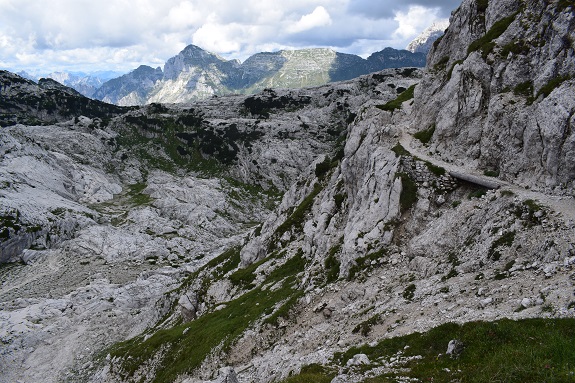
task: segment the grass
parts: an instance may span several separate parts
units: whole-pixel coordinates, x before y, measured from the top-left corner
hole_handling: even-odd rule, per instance
[[[407,174],[403,173],[398,173],[398,175],[402,181],[402,190],[400,196],[400,209],[402,213],[408,210],[416,203],[418,199],[417,194],[417,185]]]
[[[316,164],[315,170],[315,174],[317,178],[323,178],[328,172],[331,168],[331,160],[329,156],[325,156],[324,160],[320,163]]]
[[[397,143],[391,150],[395,153],[397,157],[402,156],[410,156],[411,154],[399,143]]]
[[[510,231],[505,233],[497,239],[493,241],[488,252],[488,256],[490,259],[499,260],[500,254],[496,249],[503,246],[508,247],[512,245],[515,238],[516,232],[514,231]]]
[[[288,299],[293,295],[298,293],[296,275],[305,269],[305,261],[299,252],[298,254],[270,273],[264,283],[274,283],[284,280],[282,287],[274,291],[257,288],[244,294],[238,298],[226,303],[224,308],[204,315],[193,321],[170,328],[158,330],[146,340],[140,336],[118,344],[109,352],[112,356],[121,358],[120,369],[123,381],[128,381],[140,369],[148,369],[152,359],[158,367],[154,375],[154,383],[173,381],[181,374],[189,373],[200,366],[203,360],[214,350],[221,346],[221,352],[227,352],[239,336],[255,321],[268,313],[273,311],[277,303]]]
[[[347,197],[348,196],[344,193],[339,193],[334,195],[334,200],[337,210],[341,210],[340,209],[344,201]]]
[[[478,0],[476,1],[477,7],[477,11],[480,13],[485,13],[487,9],[489,2],[489,0]]]
[[[131,206],[138,206],[147,205],[151,203],[154,199],[148,194],[144,194],[143,191],[147,186],[145,183],[135,183],[137,184],[128,185],[128,189],[126,195],[129,199]]]
[[[344,366],[348,360],[358,353],[365,353],[371,361],[381,358],[388,358],[402,351],[406,357],[420,355],[421,359],[408,362],[408,370],[390,375],[381,375],[364,382],[385,382],[396,381],[397,374],[421,381],[431,381],[446,382],[454,381],[475,383],[500,382],[534,383],[539,382],[573,382],[575,370],[575,319],[530,319],[515,321],[506,319],[494,322],[472,322],[461,325],[450,323],[439,326],[425,333],[416,333],[396,338],[386,339],[373,346],[366,345],[352,348],[343,353],[335,353],[333,361],[334,365]],[[459,339],[466,346],[458,359],[443,356],[451,339]]]
[[[464,63],[464,60],[456,60],[451,66],[447,73],[447,78],[450,79],[451,79],[453,72],[454,69],[456,65],[459,65]]]
[[[516,206],[514,210],[515,216],[521,219],[525,219],[525,223],[527,227],[531,227],[535,225],[541,224],[542,219],[545,217],[546,213],[542,206],[532,199],[528,199],[521,204]],[[537,212],[541,212],[540,214],[536,214]]]
[[[430,128],[420,131],[414,134],[413,137],[417,139],[424,144],[428,144],[431,140],[432,137],[435,131],[435,125],[432,125]]]
[[[371,331],[372,327],[380,323],[381,319],[381,315],[380,314],[376,314],[365,321],[356,326],[352,331],[352,333],[359,333],[364,336],[368,336]]]
[[[409,284],[405,289],[402,295],[404,299],[408,300],[409,301],[413,300],[415,293],[416,288],[415,284]]]
[[[521,83],[514,87],[513,92],[516,95],[525,97],[527,100],[527,104],[529,105],[533,102],[535,98],[533,95],[533,82],[531,81],[528,81]]]
[[[289,377],[281,381],[281,383],[330,383],[335,376],[335,373],[325,367],[318,364],[314,364],[302,367],[300,373],[294,376]]]
[[[312,192],[302,200],[302,201],[284,222],[276,229],[268,250],[270,252],[274,250],[276,245],[275,242],[286,232],[291,230],[300,231],[302,230],[304,221],[307,214],[313,205],[315,197],[320,193],[323,188],[319,183],[315,183]]]
[[[496,45],[493,41],[502,35],[506,31],[509,26],[515,19],[517,14],[512,15],[502,19],[493,24],[491,28],[485,35],[471,43],[468,48],[468,54],[480,50],[484,59],[491,53]]]
[[[340,252],[342,247],[343,237],[342,237],[337,245],[333,246],[330,250],[329,253],[324,262],[324,266],[326,271],[326,283],[331,283],[335,282],[339,278],[340,268],[340,262],[335,255]]]
[[[469,199],[476,198],[480,198],[487,194],[487,189],[481,188],[482,189],[478,189],[470,193],[469,193],[468,197]]]
[[[445,175],[446,171],[446,169],[440,166],[437,166],[428,161],[425,161],[425,163],[427,167],[430,172],[437,176],[441,176]]]
[[[379,105],[376,107],[382,110],[392,112],[397,109],[401,109],[403,102],[407,101],[414,98],[414,93],[415,85],[412,85],[406,90],[400,94],[397,98],[382,105]]]
[[[493,177],[498,177],[500,174],[499,170],[486,170],[482,173],[486,176]]]
[[[538,98],[541,95],[545,96],[544,97],[544,98],[548,96],[552,91],[558,87],[564,82],[569,80],[574,77],[570,76],[561,76],[559,77],[553,78],[539,90],[536,97],[534,98]]]
[[[366,272],[372,268],[371,261],[377,261],[387,254],[388,250],[385,248],[380,248],[382,249],[369,253],[363,257],[360,257],[355,260],[355,264],[353,264],[350,268],[348,276],[348,280],[353,280],[358,273],[362,272]]]

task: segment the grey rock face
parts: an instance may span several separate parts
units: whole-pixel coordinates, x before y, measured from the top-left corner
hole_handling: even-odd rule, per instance
[[[412,129],[416,131],[436,127],[430,149],[451,162],[464,163],[481,171],[495,171],[504,179],[539,188],[561,187],[565,191],[572,189],[575,169],[569,160],[575,152],[575,137],[568,127],[572,125],[575,111],[573,72],[575,68],[575,53],[572,46],[564,42],[575,39],[575,15],[563,3],[544,4],[536,1],[525,3],[510,1],[490,2],[486,10],[478,9],[476,1],[465,1],[452,17],[446,34],[428,57],[429,71],[415,91],[415,119]]]

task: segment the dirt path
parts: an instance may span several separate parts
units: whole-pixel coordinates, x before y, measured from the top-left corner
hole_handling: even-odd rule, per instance
[[[540,204],[549,208],[555,212],[559,218],[562,218],[566,223],[570,224],[575,223],[575,198],[568,196],[557,196],[526,189],[519,186],[496,178],[488,177],[480,173],[475,170],[448,163],[433,157],[424,151],[425,147],[414,140],[413,136],[403,131],[399,141],[402,146],[412,154],[437,166],[443,167],[449,172],[460,173],[473,176],[486,181],[499,183],[500,187],[511,191],[522,199],[531,199],[536,201]]]

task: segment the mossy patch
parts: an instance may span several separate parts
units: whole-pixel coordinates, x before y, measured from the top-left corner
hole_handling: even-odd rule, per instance
[[[417,139],[424,144],[428,144],[431,140],[435,131],[435,124],[434,124],[428,128],[421,131],[417,132],[412,136]]]
[[[378,345],[353,347],[345,352],[335,354],[331,366],[346,366],[347,361],[357,354],[366,354],[373,364],[362,368],[368,369],[379,365],[378,360],[387,359],[400,353],[405,357],[418,357],[406,364],[407,370],[384,373],[364,381],[373,383],[378,382],[405,381],[407,377],[412,380],[449,382],[454,381],[484,383],[497,381],[504,382],[570,382],[575,374],[575,320],[571,318],[564,319],[529,319],[517,321],[505,319],[494,322],[470,322],[462,325],[450,323],[439,326],[425,333],[415,333],[405,336],[382,340]],[[458,358],[452,358],[444,354],[451,339],[459,339],[465,346]]]
[[[382,105],[378,105],[377,108],[385,111],[389,111],[393,112],[394,110],[401,109],[403,103],[414,98],[414,90],[416,85],[412,85],[406,90],[400,94],[397,98]]]
[[[418,188],[416,183],[405,173],[398,173],[398,175],[401,179],[402,183],[402,190],[400,194],[400,209],[402,213],[410,209],[418,200],[417,193]]]
[[[518,14],[514,14],[496,22],[485,35],[471,43],[468,48],[468,54],[477,51],[481,51],[482,57],[485,59],[493,50],[496,45],[494,40],[501,36],[508,28],[515,19]]]

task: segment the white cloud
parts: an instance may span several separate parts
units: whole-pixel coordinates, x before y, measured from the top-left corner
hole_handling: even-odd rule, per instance
[[[317,27],[321,27],[326,26],[331,24],[332,22],[330,15],[327,11],[323,6],[317,6],[312,13],[308,14],[302,16],[298,22],[292,25],[288,29],[288,33],[297,33],[309,30]]]
[[[439,8],[434,8],[430,9],[422,6],[410,6],[407,12],[398,11],[393,19],[398,22],[399,26],[396,30],[393,35],[394,38],[402,40],[410,40],[414,38],[433,23],[441,19],[439,16]]]
[[[419,33],[434,21],[438,9],[421,6],[407,7],[419,1],[385,0],[386,7],[392,10],[386,13],[366,15],[370,7],[380,6],[371,0],[294,0],[286,1],[252,0],[162,0],[52,0],[48,2],[36,0],[0,0],[0,67],[14,70],[30,69],[63,70],[80,67],[86,71],[104,69],[129,71],[141,64],[159,66],[191,43],[228,58],[245,59],[256,52],[311,47],[331,47],[342,52],[366,55],[388,46],[403,48],[415,34]],[[440,3],[447,0],[435,0],[435,6]]]

